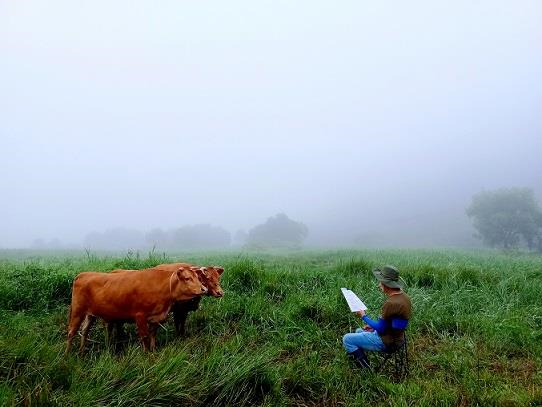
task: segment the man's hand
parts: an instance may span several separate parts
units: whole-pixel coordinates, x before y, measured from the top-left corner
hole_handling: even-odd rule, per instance
[[[360,311],[356,311],[356,315],[357,315],[362,318],[362,317],[366,315],[366,312],[363,310],[358,310]]]

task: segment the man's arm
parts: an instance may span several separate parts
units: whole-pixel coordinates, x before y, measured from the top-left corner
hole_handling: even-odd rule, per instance
[[[371,319],[366,315],[365,311],[362,310],[355,313],[361,317],[364,322],[369,326],[375,330],[380,334],[383,333],[386,327],[387,326],[386,321],[381,318],[380,318],[376,321],[375,321]]]

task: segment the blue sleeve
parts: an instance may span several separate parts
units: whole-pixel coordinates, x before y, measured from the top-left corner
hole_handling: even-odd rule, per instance
[[[371,320],[366,314],[362,319],[365,323],[376,331],[380,334],[383,333],[386,327],[386,321],[381,318],[378,319],[378,321]]]

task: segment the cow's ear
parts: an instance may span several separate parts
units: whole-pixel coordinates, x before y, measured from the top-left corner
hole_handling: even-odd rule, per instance
[[[205,268],[201,267],[192,266],[191,265],[190,270],[194,273],[199,277],[205,277],[208,275],[204,272]]]
[[[218,273],[220,275],[224,272],[224,268],[222,267],[215,267],[215,269]]]
[[[181,280],[182,280],[183,276],[183,271],[186,271],[186,268],[185,267],[181,267],[177,269],[176,274],[178,279]]]
[[[192,269],[197,275],[200,280],[206,280],[208,277],[207,269],[204,267],[200,267],[198,268],[194,268]]]

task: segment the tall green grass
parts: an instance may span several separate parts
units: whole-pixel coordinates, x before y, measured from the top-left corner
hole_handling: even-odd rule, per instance
[[[219,405],[384,405],[542,405],[542,257],[481,252],[405,250],[336,250],[277,253],[193,253],[181,255],[97,255],[5,253],[0,263],[0,405],[148,405],[179,405],[196,406]],[[143,354],[134,327],[129,327],[129,342],[120,353],[107,349],[101,324],[94,327],[86,355],[63,355],[72,279],[83,270],[107,271],[116,268],[136,269],[179,260],[203,264],[220,264],[224,266],[223,284],[226,294],[222,299],[204,298],[200,310],[189,315],[187,338],[176,339],[172,325],[166,322],[159,332],[157,352]],[[342,335],[355,329],[361,323],[349,313],[339,288],[346,286],[360,295],[369,307],[369,315],[376,317],[384,298],[378,290],[370,269],[386,263],[398,266],[414,304],[414,316],[409,327],[411,370],[407,379],[397,384],[387,370],[378,375],[359,371],[345,358],[341,343]]]

